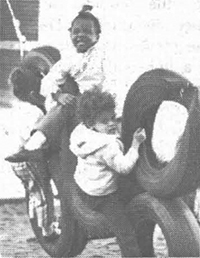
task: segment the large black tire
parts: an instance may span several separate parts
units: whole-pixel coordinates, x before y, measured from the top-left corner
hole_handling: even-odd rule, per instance
[[[161,229],[166,241],[167,245],[168,253],[169,257],[200,257],[200,247],[199,243],[200,239],[200,229],[192,213],[184,202],[180,199],[168,200],[158,199],[152,196],[147,193],[143,193],[134,198],[130,203],[128,210],[133,224],[136,230],[136,234],[138,243],[143,257],[154,257],[153,236],[155,224],[158,224]]]
[[[85,203],[83,201],[78,194],[76,185],[75,184],[74,179],[71,177],[69,181],[65,183],[66,195],[66,196],[70,196],[69,197],[67,201],[74,216],[78,222],[81,228],[82,227],[83,228],[87,235],[89,239],[91,239],[112,237],[115,235],[110,231],[113,229],[109,229],[108,225],[104,216],[98,212],[95,211],[88,207],[89,206]]]
[[[125,102],[123,114],[122,131],[122,140],[127,151],[131,143],[133,132],[139,127],[144,127],[147,135],[147,139],[140,150],[140,157],[134,173],[137,175],[137,180],[144,190],[149,192],[153,195],[160,197],[173,198],[185,195],[197,188],[200,183],[200,161],[199,157],[200,149],[200,117],[198,95],[198,90],[187,80],[174,72],[162,69],[156,69],[145,73],[133,84],[128,93]],[[189,115],[183,136],[180,141],[180,146],[174,158],[168,163],[162,166],[157,159],[151,145],[152,131],[156,113],[159,106],[163,100],[172,100],[181,104],[187,108]]]
[[[66,243],[70,238],[71,244],[70,253],[67,247],[66,253],[62,257],[72,257],[76,256],[82,252],[86,245],[88,240],[87,236],[85,232],[78,222],[73,213],[71,207],[70,203],[67,198],[71,199],[72,196],[68,196],[68,189],[66,189],[66,182],[68,182],[70,175],[72,175],[75,169],[76,159],[69,150],[69,149],[62,145],[64,148],[63,152],[66,154],[65,159],[67,163],[61,165],[59,152],[57,152],[52,155],[48,162],[48,169],[49,173],[55,184],[58,190],[60,198],[62,202],[64,210],[62,213],[64,215],[63,219],[65,220],[66,225],[73,225],[73,232],[67,231],[66,230],[62,233],[66,234],[61,241],[63,240],[64,245],[66,248]],[[63,134],[66,138],[68,143],[68,137],[65,136],[69,134],[64,130]]]
[[[49,71],[52,66],[61,58],[60,51],[57,49],[51,46],[42,46],[33,49],[27,53],[21,63],[21,65],[22,67],[30,70],[37,73],[37,72],[42,75],[46,75]]]
[[[73,247],[74,241],[74,234],[76,227],[74,220],[69,213],[68,208],[64,199],[64,197],[61,193],[61,189],[57,188],[58,194],[57,201],[60,200],[60,206],[61,216],[59,219],[59,226],[61,229],[61,233],[58,237],[54,238],[47,239],[43,236],[41,227],[38,226],[38,218],[36,212],[34,217],[29,217],[30,221],[33,231],[36,236],[39,243],[46,252],[52,257],[69,257],[73,256],[71,251]],[[49,179],[44,177],[45,173],[43,163],[37,163],[31,164],[31,171],[35,170],[33,175],[36,175],[36,179],[34,187],[34,192],[38,194],[43,199],[47,206],[47,216],[49,224],[54,221],[54,215],[55,217],[54,208],[55,210],[54,203],[54,197],[50,183]],[[30,214],[30,208],[29,204],[30,198],[28,190],[26,196],[28,214]],[[80,247],[78,245],[76,250],[80,251]],[[42,180],[41,175],[44,176]],[[39,175],[37,178],[37,174]]]

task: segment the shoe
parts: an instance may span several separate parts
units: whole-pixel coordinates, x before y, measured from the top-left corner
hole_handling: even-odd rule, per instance
[[[47,242],[51,242],[56,240],[61,236],[55,232],[53,232],[53,233],[47,236],[43,236],[44,238]]]
[[[5,158],[5,160],[10,162],[13,163],[23,162],[34,161],[39,161],[43,159],[44,155],[44,150],[46,150],[42,148],[34,150],[27,150],[23,148],[19,152]]]

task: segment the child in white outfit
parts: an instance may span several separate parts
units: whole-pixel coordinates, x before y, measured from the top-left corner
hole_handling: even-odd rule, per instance
[[[131,172],[139,156],[138,151],[139,146],[145,139],[144,130],[139,129],[134,133],[131,147],[125,155],[123,153],[123,145],[116,133],[115,110],[115,102],[113,96],[109,93],[101,90],[97,87],[83,93],[78,103],[78,116],[81,122],[73,131],[70,138],[70,149],[78,158],[77,166],[74,176],[75,181],[77,185],[80,196],[88,203],[91,208],[104,214],[107,220],[109,225],[115,234],[118,240],[124,257],[134,257],[141,256],[136,241],[134,231],[128,218],[125,213],[125,208],[122,202],[119,201],[118,190],[118,180],[119,174],[125,175]]]

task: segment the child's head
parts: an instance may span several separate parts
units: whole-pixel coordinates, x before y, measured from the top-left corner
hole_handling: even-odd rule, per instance
[[[115,100],[113,95],[108,92],[104,91],[101,91],[99,88],[95,87],[92,89],[84,92],[80,98],[79,99],[77,107],[77,111],[80,121],[88,127],[97,131],[101,133],[111,134],[115,134],[117,129],[117,127],[115,117]]]
[[[70,29],[69,29],[72,42],[76,49],[78,53],[82,53],[86,52],[89,48],[96,44],[99,38],[101,31],[101,27],[99,21],[90,11],[92,10],[92,6],[86,5],[84,5],[82,9],[72,22],[71,27]]]
[[[23,101],[29,101],[30,93],[31,92],[33,91],[39,93],[40,90],[41,78],[40,78],[31,71],[27,69],[24,69],[20,67],[18,67],[13,69],[9,76],[8,82],[13,88],[13,92],[15,96],[19,99]]]

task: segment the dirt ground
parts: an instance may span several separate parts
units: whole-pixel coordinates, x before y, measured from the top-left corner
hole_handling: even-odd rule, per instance
[[[43,250],[35,238],[32,230],[30,225],[28,217],[26,213],[26,206],[25,202],[16,202],[14,203],[10,203],[0,204],[0,257],[19,258],[37,258],[35,257],[42,258],[49,257],[47,253]],[[119,247],[116,243],[115,238],[111,238],[107,239],[94,240],[89,242],[86,247],[83,251],[77,258],[102,257],[121,257],[121,255]],[[162,237],[158,237],[157,246],[157,257],[165,257],[166,248],[162,241]]]
[[[24,257],[28,258],[37,257],[49,257],[46,253],[40,246],[38,242],[34,238],[34,234],[31,228],[26,211],[26,205],[23,201],[22,203],[2,204],[0,206],[0,251],[1,257],[18,258]],[[119,247],[116,243],[114,238],[109,239],[90,241],[81,255],[77,257],[104,257],[108,256],[115,257],[120,257],[120,252]]]

